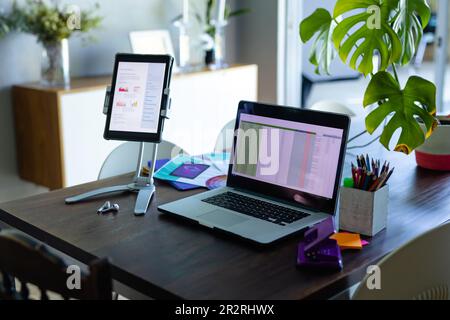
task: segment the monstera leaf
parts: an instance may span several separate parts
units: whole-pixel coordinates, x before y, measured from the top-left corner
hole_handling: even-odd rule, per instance
[[[402,129],[400,137],[396,145],[395,150],[409,154],[414,149],[421,145],[430,136],[437,125],[437,121],[434,116],[436,112],[436,89],[433,83],[419,77],[415,76],[410,77],[403,91],[400,86],[393,76],[386,72],[379,72],[372,79],[365,94],[364,101],[364,107],[377,103],[380,105],[366,117],[366,125],[368,132],[372,134],[385,118],[392,114],[392,118],[390,119],[381,136],[380,142],[389,150],[389,143],[395,131],[400,128]],[[427,129],[426,133],[422,130],[415,117],[420,117]]]
[[[328,11],[319,7],[311,16],[304,19],[300,25],[300,34],[301,40],[305,43],[309,41],[316,34],[318,34],[313,44],[309,60],[316,68],[315,72],[319,75],[322,71],[329,75],[330,65],[336,54],[332,41],[332,33],[336,25]]]
[[[400,60],[403,65],[407,65],[414,56],[423,35],[423,30],[427,25],[431,16],[431,10],[426,0],[400,0],[398,11],[393,20],[393,28],[400,38],[402,45],[402,55]]]
[[[373,72],[373,57],[377,52],[381,58],[380,70],[384,71],[391,63],[396,62],[400,59],[402,52],[402,46],[399,38],[389,23],[391,15],[398,6],[399,0],[338,0],[335,7],[334,14],[335,18],[342,16],[344,18],[338,25],[333,33],[333,40],[334,44],[337,49],[342,60],[347,63],[351,53],[352,55],[349,64],[352,68],[362,73],[366,76]]]

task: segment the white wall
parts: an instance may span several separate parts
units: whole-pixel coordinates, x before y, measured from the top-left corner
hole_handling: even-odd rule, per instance
[[[277,32],[278,10],[278,0],[240,0],[235,2],[239,8],[251,8],[250,14],[240,18],[236,26],[236,53],[239,58],[239,62],[248,63],[256,63],[259,67],[259,92],[258,97],[261,102],[276,103],[277,99]]]

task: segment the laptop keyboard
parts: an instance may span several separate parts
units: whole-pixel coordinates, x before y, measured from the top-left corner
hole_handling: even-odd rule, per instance
[[[202,200],[202,201],[207,203],[213,205],[234,211],[280,225],[285,226],[307,217],[311,215],[306,213],[277,205],[264,201],[245,196],[231,192],[227,192]]]

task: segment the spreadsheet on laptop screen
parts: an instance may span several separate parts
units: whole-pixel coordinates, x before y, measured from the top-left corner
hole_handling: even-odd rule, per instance
[[[338,165],[344,130],[340,129],[265,117],[247,114],[241,114],[233,163],[233,174],[263,182],[272,184],[330,199],[333,197],[335,182],[337,175]]]

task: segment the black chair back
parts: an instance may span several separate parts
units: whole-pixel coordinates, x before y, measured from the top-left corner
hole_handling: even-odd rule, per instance
[[[0,234],[0,300],[30,300],[29,283],[40,289],[40,300],[48,300],[48,291],[58,294],[65,299],[92,300],[112,300],[112,281],[109,263],[107,259],[96,260],[89,265],[89,273],[83,272],[79,269],[69,267],[63,259],[52,253],[42,244],[14,230],[2,230]],[[20,290],[16,290],[15,279],[20,283]]]

